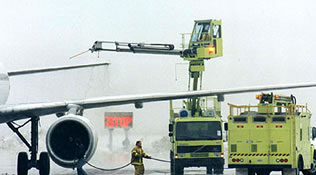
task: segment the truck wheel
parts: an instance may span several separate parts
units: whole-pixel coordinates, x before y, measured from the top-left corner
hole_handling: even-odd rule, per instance
[[[282,170],[282,175],[299,175],[299,171],[298,168],[286,168]]]
[[[212,173],[212,166],[207,166],[206,169],[207,175],[211,175]]]
[[[311,169],[309,170],[304,170],[303,173],[305,175],[316,175],[316,157],[315,159],[314,157],[313,162],[311,165]]]
[[[271,171],[267,170],[257,170],[256,173],[257,171],[257,175],[269,175]]]
[[[174,152],[170,151],[170,174],[172,175],[176,175],[175,170],[175,162],[173,157],[173,153]]]
[[[183,175],[184,173],[184,167],[180,164],[174,164],[175,168],[174,166],[175,171],[175,175]]]
[[[223,174],[224,170],[224,169],[223,165],[218,165],[220,166],[215,166],[214,169],[214,174]]]
[[[248,175],[255,175],[256,173],[255,169],[250,169],[249,167],[248,171]]]
[[[174,163],[171,159],[170,166],[170,173],[171,175],[175,175],[174,167]]]
[[[298,162],[298,169],[299,171],[303,171],[304,165],[303,159],[302,156],[300,156]]]
[[[251,175],[249,173],[251,169],[245,168],[236,168],[235,171],[235,175],[249,175],[247,174]]]

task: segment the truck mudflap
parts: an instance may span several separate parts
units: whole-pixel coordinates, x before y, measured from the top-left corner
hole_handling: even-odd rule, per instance
[[[175,163],[177,164],[181,164],[184,167],[199,167],[216,166],[223,166],[225,161],[224,162],[224,158],[196,158],[192,159],[175,159]]]

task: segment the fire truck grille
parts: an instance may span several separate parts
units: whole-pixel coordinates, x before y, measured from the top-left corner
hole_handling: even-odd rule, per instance
[[[191,157],[208,157],[208,153],[191,153]]]

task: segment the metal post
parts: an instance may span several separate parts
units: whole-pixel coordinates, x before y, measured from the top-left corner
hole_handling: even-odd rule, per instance
[[[128,136],[128,132],[130,128],[124,128],[125,138],[123,142],[122,142],[124,149],[127,149],[130,144],[130,142]]]
[[[109,128],[109,150],[112,151],[112,147],[113,135],[114,128]]]

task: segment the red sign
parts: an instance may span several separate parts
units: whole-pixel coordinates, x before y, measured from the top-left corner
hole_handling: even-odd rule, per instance
[[[131,112],[106,112],[105,115],[105,128],[132,128],[133,124],[133,113]]]

